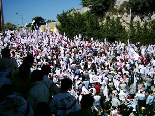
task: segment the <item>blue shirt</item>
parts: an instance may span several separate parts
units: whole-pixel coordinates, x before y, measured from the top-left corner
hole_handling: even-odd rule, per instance
[[[146,101],[146,104],[149,105],[153,105],[153,96],[149,95]]]
[[[135,96],[139,99],[137,100],[145,100],[145,95],[142,93],[139,93]]]

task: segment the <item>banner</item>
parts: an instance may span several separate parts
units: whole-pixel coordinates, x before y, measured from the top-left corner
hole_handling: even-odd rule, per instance
[[[90,83],[92,83],[99,82],[100,84],[101,80],[101,76],[93,75],[91,74],[89,75],[90,79]]]
[[[130,47],[129,49],[129,53],[130,57],[128,57],[132,60],[138,60],[139,56],[134,50],[134,49]]]

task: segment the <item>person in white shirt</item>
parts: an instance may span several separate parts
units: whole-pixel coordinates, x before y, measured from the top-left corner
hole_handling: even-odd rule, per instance
[[[96,106],[100,106],[100,102],[101,96],[100,97],[98,92],[97,91],[94,97],[94,105]]]
[[[147,91],[146,94],[148,96],[146,100],[146,108],[148,112],[148,115],[151,115],[152,114],[153,106],[154,98],[152,94],[154,92],[151,90],[152,91]]]
[[[112,96],[112,102],[111,100],[112,106],[113,106],[117,108],[118,108],[118,107],[120,104],[120,102],[118,98],[120,97],[118,95],[114,96],[116,95],[114,93]]]
[[[117,116],[117,108],[114,106],[112,106],[112,109],[110,113],[110,116]]]
[[[48,88],[45,81],[43,81],[43,72],[40,70],[36,70],[32,72],[31,76],[31,80],[33,83],[31,84],[33,84],[32,88],[28,91],[27,98],[28,103],[29,103],[32,108],[32,109],[36,109],[37,104],[40,102],[46,102],[48,105],[50,98],[49,90]]]
[[[43,65],[41,69],[43,72],[44,77],[43,75],[43,81],[46,82],[47,87],[50,89],[53,94],[57,94],[59,92],[59,88],[57,86],[52,80],[48,78],[48,75],[51,71],[51,67],[48,65]]]
[[[138,99],[138,111],[140,111],[141,107],[144,107],[145,105],[145,94],[141,91],[143,90],[139,90],[135,97]]]
[[[123,101],[124,102],[125,102],[127,95],[123,90],[120,90],[119,97],[119,99]]]

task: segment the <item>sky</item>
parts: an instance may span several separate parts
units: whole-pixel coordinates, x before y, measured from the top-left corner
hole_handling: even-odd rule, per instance
[[[40,16],[45,19],[45,21],[49,20],[53,20],[57,21],[57,14],[60,14],[64,11],[62,10],[66,11],[75,8],[80,9],[82,8],[81,1],[82,0],[2,0],[3,8],[4,23],[10,22],[11,23],[16,25],[17,26],[22,26],[29,23],[32,23],[32,18],[38,16]],[[22,16],[23,18],[23,25],[22,22]]]

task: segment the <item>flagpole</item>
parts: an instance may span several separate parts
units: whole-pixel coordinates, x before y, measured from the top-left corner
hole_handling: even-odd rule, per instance
[[[130,7],[130,22],[132,19],[132,12]]]
[[[3,11],[2,0],[0,0],[0,24],[1,22],[0,27],[0,31],[3,32],[4,30],[4,24]]]

